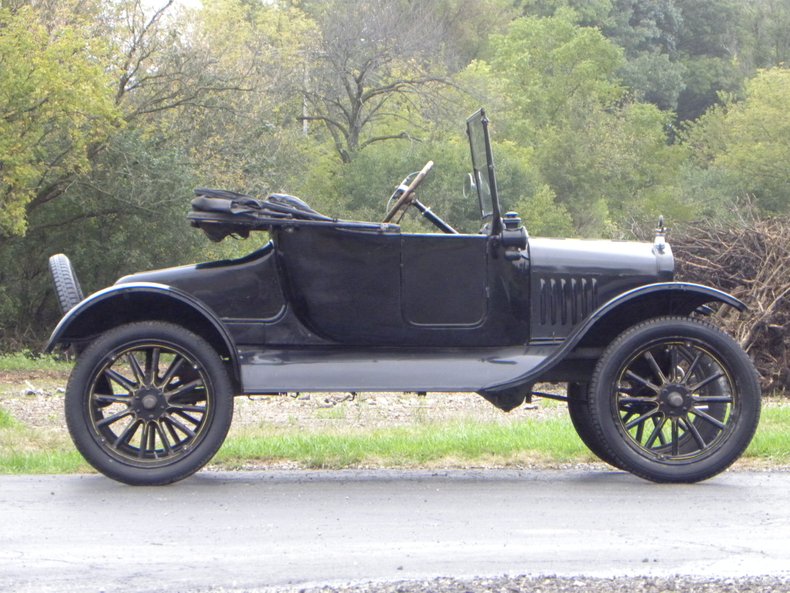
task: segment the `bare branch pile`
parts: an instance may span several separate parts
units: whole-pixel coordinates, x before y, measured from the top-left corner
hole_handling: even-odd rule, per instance
[[[672,233],[671,242],[676,260],[676,279],[707,284],[731,293],[746,303],[750,309],[742,315],[729,307],[722,308],[718,315],[722,326],[734,336],[755,362],[765,392],[790,392],[790,217],[762,219],[747,213],[726,226],[709,222],[696,223]]]

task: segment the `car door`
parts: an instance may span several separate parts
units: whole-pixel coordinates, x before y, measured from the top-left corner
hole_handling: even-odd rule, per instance
[[[413,328],[470,328],[484,323],[488,309],[488,237],[483,235],[439,234],[403,234],[401,240],[401,310],[404,322]]]

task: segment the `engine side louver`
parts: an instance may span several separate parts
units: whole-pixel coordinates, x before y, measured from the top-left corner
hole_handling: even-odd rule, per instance
[[[541,326],[562,326],[575,325],[587,317],[598,306],[598,284],[596,278],[582,277],[558,277],[540,277],[539,284],[540,313],[539,320]]]

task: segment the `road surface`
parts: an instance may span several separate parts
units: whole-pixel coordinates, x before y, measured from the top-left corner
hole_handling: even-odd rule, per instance
[[[790,579],[790,473],[731,471],[698,485],[655,485],[623,473],[602,470],[397,472],[397,471],[282,472],[204,472],[173,486],[152,488],[124,486],[98,475],[56,476],[0,476],[0,591],[228,591],[274,587],[296,587],[364,580],[399,580],[450,576],[460,578],[509,574],[611,576],[624,575],[771,576]]]

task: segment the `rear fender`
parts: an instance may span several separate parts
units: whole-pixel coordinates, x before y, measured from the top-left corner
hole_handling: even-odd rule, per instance
[[[239,369],[238,353],[232,338],[221,321],[210,308],[190,294],[163,284],[141,282],[115,285],[90,295],[67,313],[58,324],[44,349],[49,353],[58,346],[67,347],[72,344],[85,344],[108,330],[126,323],[156,320],[178,324],[206,339],[215,349],[220,356],[229,360],[233,369],[232,376],[238,385]]]

